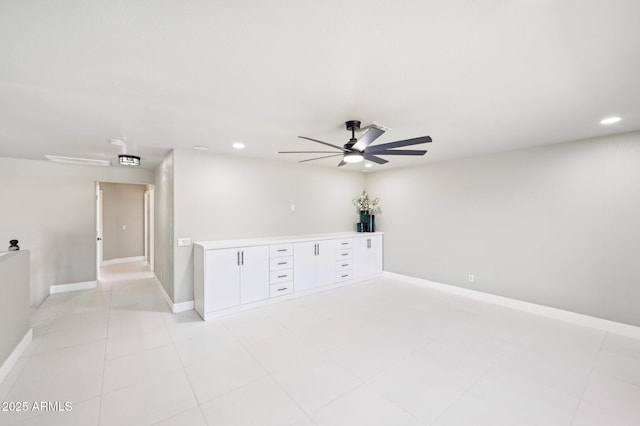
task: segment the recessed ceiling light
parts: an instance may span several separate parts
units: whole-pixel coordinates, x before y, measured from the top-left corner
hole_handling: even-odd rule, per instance
[[[140,164],[140,157],[131,155],[120,155],[118,156],[119,160],[119,164],[125,166],[139,166]]]
[[[111,161],[107,160],[102,160],[81,158],[69,157],[49,155],[44,155],[48,160],[52,162],[69,164],[80,165],[105,166],[111,166]]]
[[[236,149],[243,149],[245,148],[245,144],[241,142],[236,142],[232,144],[232,147]]]
[[[621,121],[621,117],[615,116],[610,116],[612,117],[607,117],[601,120],[600,123],[600,124],[604,125],[608,125],[617,123]]]
[[[206,146],[194,146],[193,149],[201,151],[207,151],[209,148]]]
[[[366,163],[364,166],[367,168],[371,168],[372,166],[372,164],[370,163]]]

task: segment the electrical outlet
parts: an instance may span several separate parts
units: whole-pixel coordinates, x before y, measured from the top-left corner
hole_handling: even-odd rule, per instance
[[[186,247],[191,245],[191,239],[188,237],[180,237],[177,239],[177,243],[178,247]]]
[[[468,282],[470,283],[474,283],[475,279],[475,276],[472,274],[468,274]]]

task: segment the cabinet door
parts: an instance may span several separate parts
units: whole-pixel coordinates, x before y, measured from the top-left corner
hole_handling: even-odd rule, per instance
[[[269,246],[258,246],[256,247],[244,247],[239,249],[241,254],[240,281],[240,290],[241,292],[240,303],[248,303],[269,298]]]
[[[205,294],[204,311],[209,312],[238,305],[240,302],[240,267],[238,263],[238,255],[239,249],[232,249],[207,250],[205,257]]]
[[[383,239],[382,235],[376,235],[371,237],[368,259],[368,270],[370,275],[377,275],[383,273]]]
[[[316,258],[316,273],[317,285],[320,286],[331,284],[336,282],[336,242],[333,240],[325,240],[317,243],[319,248]]]
[[[353,275],[355,280],[361,279],[368,276],[369,263],[368,259],[369,255],[369,245],[370,237],[358,237],[353,239]]]
[[[383,252],[383,242],[381,234],[371,236],[354,238],[353,259],[353,271],[354,279],[362,279],[376,275],[382,274]]]
[[[316,255],[317,251],[315,242],[294,243],[294,258],[293,262],[294,268],[294,292],[298,292],[308,290],[316,287],[317,285],[315,273],[316,269]]]

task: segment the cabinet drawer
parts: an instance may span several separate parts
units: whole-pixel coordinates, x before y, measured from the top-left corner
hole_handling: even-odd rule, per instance
[[[343,281],[352,279],[352,271],[350,270],[346,270],[342,271],[338,271],[336,274],[336,281]]]
[[[293,244],[289,243],[289,244],[270,245],[270,257],[275,257],[292,256],[293,254]]]
[[[339,249],[345,249],[352,248],[352,239],[345,239],[341,240],[337,240],[336,243],[336,248]]]
[[[349,259],[353,258],[352,257],[352,250],[350,249],[340,249],[336,250],[336,260]]]
[[[282,283],[270,286],[270,297],[275,297],[293,293],[293,283],[294,282],[290,281],[288,282]]]
[[[283,257],[271,258],[270,261],[270,270],[273,271],[293,268],[293,256],[286,256],[288,257]]]
[[[336,269],[337,271],[350,270],[352,269],[352,262],[351,258],[346,260],[340,260],[336,261]]]
[[[271,271],[270,276],[270,284],[274,284],[293,280],[293,269],[289,269],[285,270]]]

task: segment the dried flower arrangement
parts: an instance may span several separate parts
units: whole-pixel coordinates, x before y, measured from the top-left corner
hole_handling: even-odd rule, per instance
[[[364,189],[358,196],[358,197],[352,200],[358,211],[367,211],[371,215],[379,214],[382,212],[379,206],[380,199],[378,198],[371,200]]]

